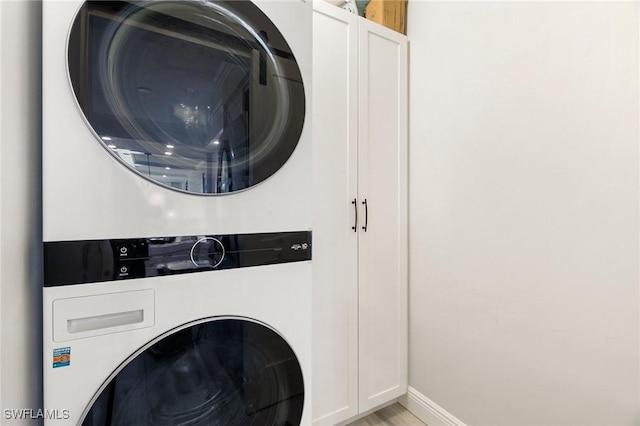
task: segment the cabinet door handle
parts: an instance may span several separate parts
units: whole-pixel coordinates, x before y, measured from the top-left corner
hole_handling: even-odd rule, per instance
[[[361,228],[366,232],[367,232],[368,222],[368,208],[367,199],[366,199],[361,203],[364,205],[365,209],[365,223],[363,227]]]
[[[354,205],[355,218],[355,222],[353,227],[352,225],[352,230],[354,230],[354,232],[357,232],[358,214],[357,204],[357,200],[354,198],[352,202],[350,203]]]

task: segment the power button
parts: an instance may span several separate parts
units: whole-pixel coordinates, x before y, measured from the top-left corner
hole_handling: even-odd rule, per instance
[[[225,255],[225,249],[222,243],[217,239],[213,237],[204,237],[196,241],[192,247],[190,253],[190,259],[195,266],[199,268],[209,268],[213,269],[219,266],[223,260]]]

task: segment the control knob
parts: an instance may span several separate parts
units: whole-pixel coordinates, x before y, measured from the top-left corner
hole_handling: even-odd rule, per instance
[[[208,268],[213,269],[219,266],[224,258],[225,254],[225,249],[222,243],[217,239],[213,237],[204,237],[196,241],[191,248],[190,255],[190,259],[195,266],[199,268]]]

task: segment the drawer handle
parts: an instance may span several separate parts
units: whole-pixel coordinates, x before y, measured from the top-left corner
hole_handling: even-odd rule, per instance
[[[67,327],[68,333],[76,333],[96,330],[114,327],[139,323],[144,321],[144,309],[139,309],[139,310],[87,317],[67,320]]]

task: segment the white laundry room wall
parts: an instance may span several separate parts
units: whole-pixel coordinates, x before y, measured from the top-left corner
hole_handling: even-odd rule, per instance
[[[41,3],[37,1],[0,1],[0,328],[0,425],[40,424],[37,409],[41,407],[42,340],[41,275],[40,133],[41,89]],[[21,414],[6,410],[19,410]]]
[[[410,42],[410,391],[408,401],[435,425],[460,422],[471,425],[639,425],[639,363],[639,2],[409,1],[408,34]]]

